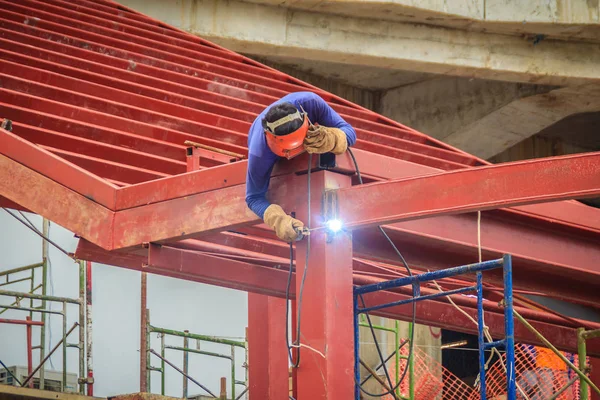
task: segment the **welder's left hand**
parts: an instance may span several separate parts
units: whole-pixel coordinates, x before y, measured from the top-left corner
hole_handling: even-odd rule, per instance
[[[322,154],[331,152],[337,155],[344,153],[347,148],[347,141],[346,134],[340,129],[321,126],[320,125],[314,126],[314,125],[310,127],[304,140],[304,147],[307,152],[313,154]]]

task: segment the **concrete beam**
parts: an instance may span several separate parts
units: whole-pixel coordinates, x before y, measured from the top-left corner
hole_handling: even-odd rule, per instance
[[[381,113],[474,155],[487,159],[532,136],[568,116],[584,112],[600,111],[600,85],[559,88],[545,86],[475,80],[463,78],[441,78],[405,86],[387,91],[381,98]]]
[[[553,90],[547,93],[534,95],[516,100],[492,112],[483,118],[452,133],[442,140],[447,143],[485,159],[489,158],[536,134],[546,128],[571,115],[587,112],[600,111],[600,85],[585,85],[578,87],[570,87]]]
[[[397,21],[427,24],[474,31],[500,33],[518,35],[522,34],[545,35],[552,37],[598,41],[600,32],[599,17],[600,2],[584,0],[547,0],[543,2],[536,0],[466,0],[456,1],[434,0],[393,0],[387,1],[365,0],[242,0],[251,3],[307,10],[315,12],[381,20]]]
[[[201,36],[233,50],[256,55],[301,58],[308,60],[325,61],[368,67],[376,67],[508,81],[529,82],[562,86],[600,82],[600,48],[595,44],[554,40],[544,40],[536,44],[532,40],[520,37],[452,29],[436,26],[337,15],[236,1],[195,0],[173,3],[160,0],[120,0],[123,4],[175,26]]]

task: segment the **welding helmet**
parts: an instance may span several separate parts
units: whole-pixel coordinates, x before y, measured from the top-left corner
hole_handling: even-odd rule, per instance
[[[273,122],[268,122],[263,118],[262,123],[265,133],[268,146],[276,155],[290,159],[300,154],[304,151],[303,142],[306,136],[309,126],[308,119],[306,113],[296,110],[296,112],[281,118]],[[274,130],[283,125],[298,120],[302,121],[301,126],[293,132],[283,135],[276,135]]]

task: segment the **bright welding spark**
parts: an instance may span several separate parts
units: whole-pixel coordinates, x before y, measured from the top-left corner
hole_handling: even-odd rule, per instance
[[[335,219],[327,221],[326,225],[328,229],[329,230],[334,233],[335,233],[339,232],[342,228],[343,225],[341,221],[337,219]]]

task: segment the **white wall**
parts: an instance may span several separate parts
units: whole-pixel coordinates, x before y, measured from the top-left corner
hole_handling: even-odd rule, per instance
[[[94,392],[95,396],[107,396],[139,391],[140,273],[110,266],[93,264],[93,347],[95,383]],[[188,330],[194,333],[235,338],[243,341],[247,324],[247,294],[243,292],[148,274],[148,303],[152,325],[177,330]],[[5,212],[0,209],[0,271],[41,262],[41,239]],[[78,297],[78,265],[50,245],[49,294],[67,297]],[[7,365],[27,365],[25,326],[0,324],[0,359]],[[218,395],[220,377],[230,375],[229,361],[190,354],[190,375]],[[70,232],[51,222],[50,238],[71,253],[76,249],[77,241]],[[167,366],[166,395],[181,397],[182,379],[180,374]],[[61,316],[51,316],[49,326],[52,334],[50,339],[47,331],[47,349],[51,348],[60,340],[62,329]],[[68,349],[68,371],[78,373],[77,349]],[[243,351],[237,351],[237,380],[244,380]],[[25,319],[26,312],[7,310],[0,318]],[[182,353],[167,350],[168,359],[182,368]],[[67,323],[69,327],[78,319],[77,306],[71,306],[68,310]],[[152,372],[152,391],[160,394],[160,375],[156,372]],[[61,369],[62,353],[61,348],[51,357],[56,370]],[[203,345],[202,349],[229,354],[228,347]],[[161,342],[154,333],[151,339],[151,346],[159,352]],[[27,291],[28,286],[17,284],[0,289]],[[190,381],[188,386],[190,395],[204,392]],[[41,231],[42,220],[38,216],[26,214]],[[180,338],[167,339],[167,344],[181,346],[184,340]],[[14,299],[0,296],[0,304],[10,304]],[[39,332],[34,326],[33,345],[39,342]],[[76,342],[77,328],[71,335],[71,342]],[[153,366],[159,366],[159,360],[152,355]],[[34,350],[34,367],[39,353]],[[53,309],[59,310],[62,305],[56,304]],[[237,393],[241,393],[242,387],[238,386]]]

